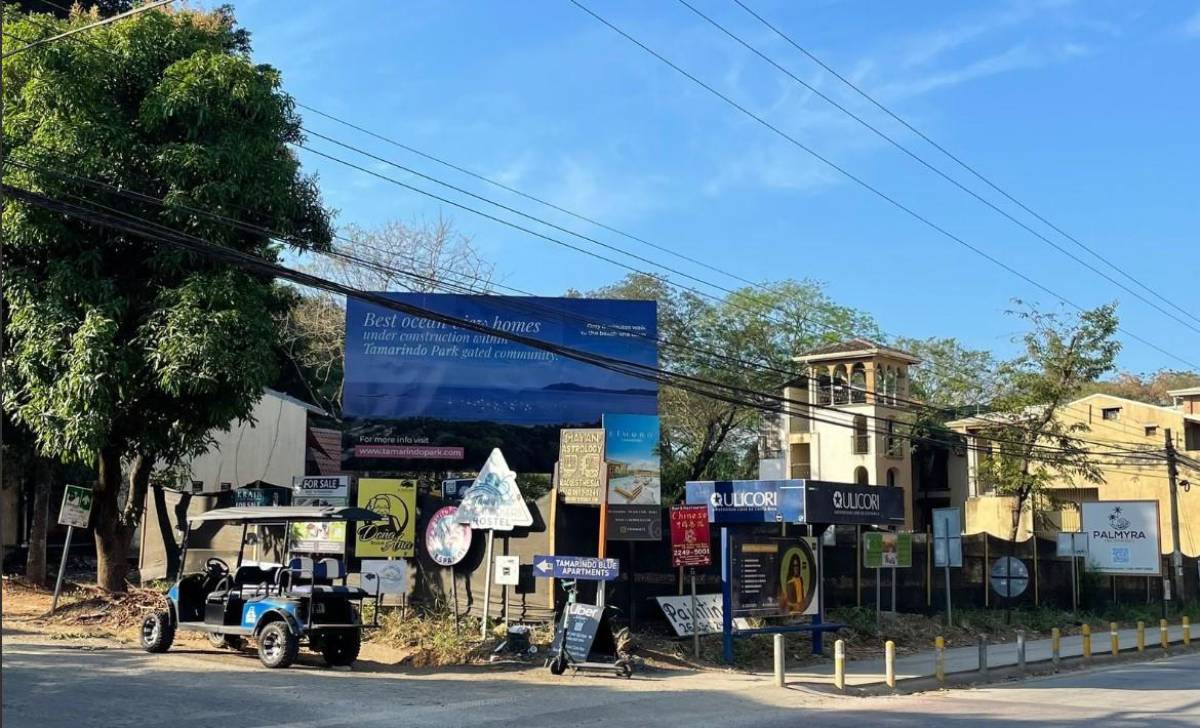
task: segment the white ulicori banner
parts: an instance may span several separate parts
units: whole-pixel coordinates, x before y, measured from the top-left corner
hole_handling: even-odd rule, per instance
[[[1159,526],[1159,505],[1157,501],[1100,501],[1082,503],[1082,526],[1087,535],[1087,552],[1088,568],[1094,572],[1122,575],[1161,575],[1161,552]]]

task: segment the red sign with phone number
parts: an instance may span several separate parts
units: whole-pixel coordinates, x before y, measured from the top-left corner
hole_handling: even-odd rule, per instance
[[[672,562],[674,567],[689,566],[707,566],[711,564],[710,530],[708,518],[708,507],[704,505],[678,505],[672,507],[670,513],[670,523],[672,554]]]

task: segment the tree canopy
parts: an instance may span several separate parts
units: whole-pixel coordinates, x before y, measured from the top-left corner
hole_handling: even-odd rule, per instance
[[[209,432],[246,417],[277,371],[280,338],[274,320],[292,296],[267,278],[153,241],[11,200],[4,208],[5,267],[3,298],[8,318],[2,390],[4,409],[31,431],[42,454],[95,465],[99,477],[93,508],[101,587],[123,589],[128,540],[141,515],[147,479],[155,464],[199,453],[209,442]],[[330,240],[330,221],[312,178],[304,175],[288,143],[300,140],[300,123],[276,69],[251,62],[249,40],[226,9],[210,12],[154,10],[4,59],[4,182],[57,199],[119,212],[193,234],[221,246],[276,260],[282,249],[267,233],[253,233],[182,207],[211,211],[324,247]],[[5,33],[30,41],[95,21],[95,14],[76,12],[64,20],[48,15],[26,15],[5,7]],[[117,193],[118,188],[165,200],[166,206]],[[128,478],[128,500],[117,504],[124,476]]]

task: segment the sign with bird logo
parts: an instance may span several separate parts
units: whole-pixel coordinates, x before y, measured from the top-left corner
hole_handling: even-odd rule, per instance
[[[500,450],[496,448],[492,451],[472,486],[467,490],[458,509],[456,519],[458,523],[468,525],[471,529],[510,531],[516,527],[532,526],[533,518],[516,483],[516,473],[509,468]]]

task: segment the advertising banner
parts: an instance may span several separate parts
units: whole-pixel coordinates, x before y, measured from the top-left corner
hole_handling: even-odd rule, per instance
[[[731,559],[730,585],[732,600],[732,617],[761,617],[816,614],[819,605],[818,591],[818,571],[814,539],[785,539],[745,535],[730,534]]]
[[[1123,575],[1161,575],[1161,552],[1159,530],[1159,507],[1157,501],[1100,501],[1081,503],[1083,531],[1087,534],[1087,555],[1088,569],[1099,573]]]
[[[810,480],[806,481],[806,519],[809,524],[834,524],[886,526],[903,525],[905,515],[904,488],[854,485]]]
[[[359,557],[414,557],[415,525],[417,520],[415,483],[396,479],[359,478],[358,483],[357,504],[384,517],[383,521],[357,523],[355,554]]]
[[[290,527],[291,550],[295,552],[324,554],[342,554],[345,550],[346,526],[344,522],[293,522]],[[344,506],[348,504],[349,476],[294,476],[292,504],[298,506]]]
[[[346,526],[345,522],[291,522],[290,527],[290,548],[292,552],[323,554],[340,554],[344,552],[345,545]]]
[[[863,534],[863,565],[867,568],[908,568],[912,566],[912,533],[867,532]]]
[[[707,566],[711,564],[711,546],[707,507],[702,505],[680,505],[671,507],[670,522],[672,557],[672,566],[677,567]]]
[[[606,468],[604,462],[605,432],[602,428],[584,429],[563,429],[560,434],[559,459],[557,469],[557,485],[559,497],[567,504],[600,505],[603,494],[601,489],[605,487]]]
[[[686,503],[696,505],[706,505],[710,523],[721,525],[755,523],[805,523],[805,480],[739,480],[735,481],[695,481],[686,483]]]
[[[609,540],[626,541],[658,541],[662,539],[660,468],[660,423],[657,415],[605,414],[603,420],[605,437],[604,458],[607,465],[607,536]]]
[[[561,428],[597,427],[605,410],[654,415],[657,411],[657,384],[500,337],[474,332],[351,298],[347,302],[343,413],[347,423],[344,452],[349,470],[471,470],[479,468],[497,444],[510,454],[512,465],[522,472],[552,473]],[[657,365],[656,303],[650,301],[487,296],[416,293],[386,293],[393,300],[538,341],[653,367]]]

